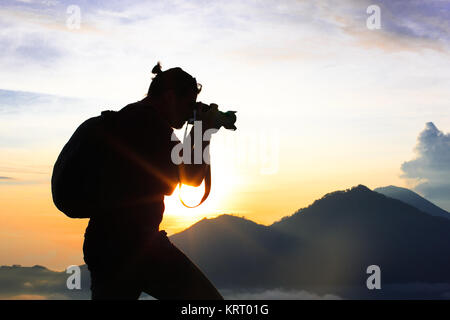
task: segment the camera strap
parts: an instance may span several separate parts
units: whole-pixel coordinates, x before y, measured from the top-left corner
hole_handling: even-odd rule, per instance
[[[205,175],[204,182],[205,180],[205,189],[204,194],[201,200],[198,204],[194,206],[190,206],[185,203],[182,199],[181,196],[181,192],[179,194],[179,198],[181,202],[185,207],[190,208],[194,208],[200,206],[208,197],[210,193],[211,187],[211,171],[210,166],[211,165],[207,164],[207,171]],[[181,191],[181,187],[182,185],[180,181],[179,187],[180,191]]]
[[[200,206],[208,197],[210,193],[211,187],[211,171],[210,164],[206,164],[206,172],[204,180],[205,182],[205,189],[204,194],[201,200],[198,204],[194,206],[190,206],[188,205],[182,200],[181,195],[181,190],[182,184],[180,181],[179,186],[179,197],[180,201],[185,207],[190,208],[194,208]],[[186,126],[183,139],[183,143],[187,142],[186,141],[188,124]],[[194,116],[192,120],[194,124],[196,118],[196,110],[194,110]]]

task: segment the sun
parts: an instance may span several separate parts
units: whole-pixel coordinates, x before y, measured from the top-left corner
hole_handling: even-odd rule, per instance
[[[194,206],[200,203],[205,191],[205,185],[204,180],[199,187],[194,187],[186,185],[177,186],[172,195],[166,196],[164,201],[165,205],[164,217],[162,227],[169,229],[183,229],[189,227],[190,225],[203,218],[211,218],[227,212],[228,206],[232,193],[235,180],[230,172],[221,171],[212,169],[212,179],[211,190],[209,196],[203,204],[195,208],[189,208],[184,206],[180,200],[180,198],[189,206]]]
[[[203,181],[201,185],[198,187],[194,187],[187,185],[182,184],[182,186],[178,185],[175,191],[177,194],[176,200],[178,200],[182,205],[181,201],[183,201],[186,205],[190,207],[194,207],[198,205],[200,202],[204,194],[205,190],[205,182]],[[191,208],[189,209],[193,209],[195,208]]]
[[[236,186],[241,180],[233,157],[229,158],[231,154],[224,138],[213,143],[217,146],[211,149],[211,191],[206,201],[196,208],[189,208],[184,206],[180,200],[180,197],[187,206],[195,206],[200,203],[205,191],[205,185],[204,180],[199,187],[194,187],[186,185],[177,186],[171,196],[165,196],[164,202],[165,206],[164,216],[161,227],[166,229],[170,234],[170,231],[181,231],[204,217],[211,218],[226,213],[230,213],[232,209],[232,203],[235,199]],[[185,129],[173,130],[181,141]]]

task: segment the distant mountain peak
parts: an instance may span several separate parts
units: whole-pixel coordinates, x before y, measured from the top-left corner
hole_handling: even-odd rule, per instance
[[[47,269],[47,268],[41,265],[35,265],[31,268],[38,269]]]
[[[361,193],[371,193],[372,191],[367,187],[361,184],[352,187],[344,190],[340,190],[325,194],[321,199],[315,201],[319,201],[326,198],[342,195],[346,194]]]
[[[359,191],[372,191],[371,189],[364,185],[360,184],[359,185],[351,188],[350,191],[358,190]]]
[[[303,214],[305,210],[306,210],[325,201],[332,201],[333,199],[337,199],[343,196],[356,198],[357,195],[369,195],[367,196],[377,195],[373,191],[366,186],[361,184],[344,190],[334,191],[326,194],[321,198],[314,201],[313,203],[306,207],[299,209],[291,215],[285,216],[279,220],[273,223],[273,225],[296,216]]]
[[[413,206],[424,212],[434,216],[444,217],[445,218],[450,219],[450,213],[442,209],[423,197],[411,190],[406,188],[389,185],[390,186],[376,188],[374,191],[384,195],[391,198],[396,199]]]
[[[196,223],[207,222],[207,221],[210,222],[216,221],[216,222],[235,221],[244,221],[254,223],[254,222],[242,216],[240,216],[233,214],[221,214],[217,216],[210,218],[205,217]]]
[[[209,228],[213,226],[218,227],[224,227],[228,226],[245,228],[248,227],[266,227],[244,217],[231,214],[222,214],[212,218],[207,218],[205,217],[192,225],[186,229],[173,235],[171,235],[176,237],[186,232],[191,232],[194,230],[198,230],[206,228]]]
[[[387,185],[389,186],[375,188],[374,191],[377,192],[381,191],[382,190],[400,190],[409,192],[414,193],[412,190],[402,187],[400,187],[392,185]]]

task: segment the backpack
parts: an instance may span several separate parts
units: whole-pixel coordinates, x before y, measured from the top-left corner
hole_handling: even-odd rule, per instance
[[[53,201],[56,207],[66,215],[71,218],[90,218],[96,211],[101,210],[104,202],[102,192],[104,184],[104,173],[102,169],[107,160],[106,149],[102,138],[108,128],[112,123],[115,117],[116,111],[103,111],[100,116],[94,117],[87,120],[80,125],[63,148],[56,161],[53,170],[51,181],[51,188]]]
[[[67,216],[71,218],[90,218],[97,213],[114,206],[111,200],[110,190],[111,185],[110,172],[107,168],[110,161],[110,150],[107,143],[109,135],[116,125],[116,111],[103,111],[100,116],[88,119],[79,126],[61,151],[54,165],[51,181],[51,188],[53,201],[56,207]],[[183,205],[189,208],[194,208],[199,206],[208,198],[211,187],[211,175],[210,166],[208,164],[205,179],[205,187],[204,196],[196,206],[189,206],[179,197]]]

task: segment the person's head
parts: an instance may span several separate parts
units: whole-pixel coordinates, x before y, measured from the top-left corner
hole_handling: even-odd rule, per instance
[[[192,115],[194,110],[197,97],[201,90],[201,85],[197,83],[196,79],[178,67],[163,71],[162,72],[160,62],[151,70],[154,75],[148,91],[147,97],[152,103],[156,107],[165,115],[171,126],[178,129],[182,127],[185,121],[189,119]]]

